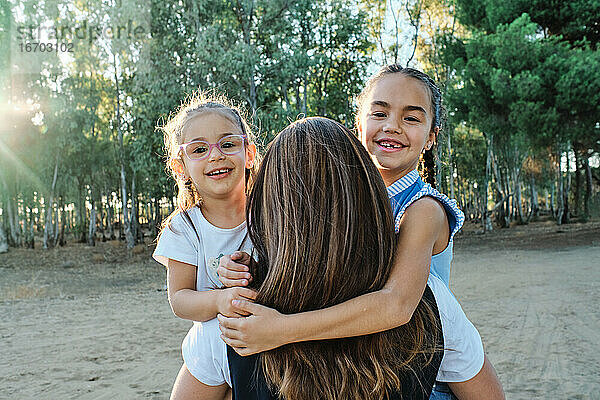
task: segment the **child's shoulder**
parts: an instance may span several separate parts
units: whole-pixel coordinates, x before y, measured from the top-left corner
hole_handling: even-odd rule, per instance
[[[190,236],[195,237],[197,232],[201,231],[203,223],[202,224],[203,216],[198,206],[195,206],[186,210],[178,210],[170,219],[161,236],[162,236],[166,233],[174,234],[176,236]]]
[[[167,259],[172,259],[194,265],[197,263],[197,254],[198,250],[199,234],[195,227],[194,222],[190,222],[191,219],[195,219],[197,211],[193,207],[186,212],[180,211],[174,214],[160,234],[153,256],[157,261],[166,266],[167,264]]]
[[[424,219],[430,223],[442,222],[447,216],[443,205],[437,198],[428,196],[423,196],[410,203],[410,206],[405,209],[403,221],[408,220],[414,220],[419,223],[422,223]]]
[[[177,224],[189,223],[190,217],[195,223],[195,220],[202,218],[202,212],[198,206],[194,206],[186,210],[180,210],[173,216],[172,220]]]
[[[435,217],[441,214],[444,218],[448,218],[451,229],[450,241],[456,232],[462,227],[465,218],[463,213],[458,206],[456,200],[450,198],[433,187],[430,184],[424,183],[422,185],[418,185],[418,189],[411,193],[410,198],[406,199],[403,206],[395,213],[395,223],[398,228],[402,218],[409,208],[411,213],[416,213],[424,216]]]

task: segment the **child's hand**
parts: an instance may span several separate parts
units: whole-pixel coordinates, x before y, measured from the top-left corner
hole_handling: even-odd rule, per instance
[[[252,280],[251,274],[248,273],[249,270],[248,266],[252,260],[250,255],[241,251],[236,251],[231,256],[227,255],[220,258],[219,266],[217,269],[217,273],[221,282],[227,287],[243,286],[247,286]]]
[[[236,312],[241,313],[252,314],[244,318],[231,318],[221,315],[216,315],[219,321],[220,329],[222,333],[221,337],[224,342],[229,345],[240,355],[245,356],[273,349],[293,341],[286,338],[286,316],[274,309],[245,300],[235,301]]]
[[[240,287],[233,287],[229,288],[221,289],[217,301],[217,308],[219,313],[228,317],[241,317],[249,315],[248,313],[233,306],[232,303],[235,300],[243,300],[252,302],[256,298],[257,292],[248,288]]]

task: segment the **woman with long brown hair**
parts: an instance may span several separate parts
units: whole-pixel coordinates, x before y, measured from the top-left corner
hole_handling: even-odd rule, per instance
[[[258,261],[251,266],[252,285],[258,292],[256,302],[287,314],[321,309],[382,288],[391,270],[395,243],[393,220],[384,182],[360,141],[341,124],[325,118],[308,118],[294,123],[282,131],[269,147],[248,200],[247,216],[249,235],[254,245]],[[255,356],[241,357],[229,347],[228,354],[234,394],[236,399],[354,399],[429,398],[441,360],[443,343],[442,324],[433,292],[448,293],[444,283],[437,284],[434,276],[410,322],[397,328],[365,336],[290,344]],[[444,298],[444,304],[459,305]]]

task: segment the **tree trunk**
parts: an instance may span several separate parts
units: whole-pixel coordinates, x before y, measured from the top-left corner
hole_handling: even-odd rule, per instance
[[[573,211],[575,215],[581,215],[581,205],[582,183],[582,177],[583,173],[582,169],[583,162],[579,150],[574,145],[575,167],[576,165],[575,172],[575,189],[574,198]]]
[[[300,94],[300,87],[299,83],[297,83],[294,88],[295,89],[296,105],[296,111],[299,113],[301,113],[302,100]]]
[[[525,224],[525,219],[523,214],[522,203],[521,183],[520,178],[520,172],[518,168],[514,167],[512,172],[513,176],[514,194],[515,192],[514,201],[514,206],[519,224]]]
[[[152,234],[152,238],[156,238],[158,234],[158,229],[160,222],[161,215],[160,208],[160,203],[159,201],[156,197],[152,199],[153,205],[153,218],[151,230]]]
[[[86,212],[85,202],[84,198],[82,194],[83,189],[80,183],[78,193],[79,197],[78,218],[78,228],[77,233],[79,236],[79,243],[86,243],[86,234],[85,230]]]
[[[502,188],[499,172],[497,167],[497,163],[494,156],[492,151],[492,170],[494,179],[495,187],[495,197],[496,201],[499,201],[505,198]],[[498,208],[496,210],[495,220],[497,224],[501,227],[505,227],[504,221],[504,204]],[[504,200],[502,200],[503,204]]]
[[[66,223],[65,208],[64,199],[61,195],[59,198],[60,220],[59,231],[60,233],[56,236],[55,237],[55,247],[57,244],[62,247],[66,244],[65,237],[65,227]]]
[[[510,178],[511,176],[508,170],[508,168],[504,168],[504,177],[505,193],[510,193],[507,199],[506,208],[506,214],[508,218],[507,227],[509,227],[514,218],[514,192],[510,192]]]
[[[10,237],[8,238],[13,246],[18,246],[18,236],[17,227],[15,223],[15,218],[13,212],[12,198],[9,191],[8,186],[3,175],[0,170],[0,179],[2,180],[2,184],[4,188],[4,192],[6,193],[6,208],[9,225],[10,233]]]
[[[288,113],[289,111],[290,106],[288,96],[287,90],[288,91],[287,83],[284,83],[281,88],[283,97],[283,107]]]
[[[502,199],[502,205],[497,208],[496,220],[500,227],[505,228],[510,227],[510,221],[507,208],[508,208],[509,200],[510,195],[507,187],[501,175],[500,170],[501,170],[498,166],[497,160],[492,150],[492,169],[494,173],[495,180],[496,186],[496,193],[498,200]]]
[[[110,240],[115,240],[116,238],[114,230],[114,215],[113,210],[114,212],[112,201],[107,197],[108,201],[107,202],[107,224],[108,232]]]
[[[51,188],[51,192],[47,203],[45,203],[45,224],[43,242],[43,249],[47,249],[52,247],[53,243],[53,228],[52,219],[54,198],[54,194],[56,185],[58,169],[58,162],[59,158],[57,153],[55,160],[55,165],[52,184]]]
[[[570,146],[567,146],[566,155],[566,175],[564,178],[566,182],[565,187],[563,192],[564,200],[564,205],[563,220],[562,222],[566,224],[570,223],[570,213],[571,215],[570,207],[569,194],[571,186],[570,162]]]
[[[528,223],[532,217],[534,218],[538,217],[539,213],[539,209],[538,196],[536,188],[535,177],[532,173],[530,179],[530,184],[531,206],[530,215],[528,219]]]
[[[134,246],[137,242],[139,231],[139,204],[137,196],[136,185],[136,172],[134,169],[132,176],[131,192],[132,206],[130,221],[131,228],[131,232],[134,240]]]
[[[11,195],[12,191],[10,190],[5,178],[3,169],[0,169],[0,181],[3,190],[0,191],[0,195],[5,192],[5,205],[6,217],[8,221],[9,236],[7,237],[7,241],[9,245],[16,247],[18,246],[18,236],[16,220],[13,211],[13,199]],[[14,211],[17,212],[16,208]],[[3,212],[4,215],[4,209]]]
[[[560,142],[557,146],[557,155],[556,153],[557,164],[556,185],[557,189],[556,200],[557,204],[556,207],[556,221],[558,225],[561,225],[563,221],[564,205],[564,192],[562,172],[561,161],[562,152]]]
[[[24,227],[25,235],[25,246],[28,248],[33,249],[35,248],[34,225],[34,215],[32,207],[27,207],[26,211],[26,215]]]
[[[116,94],[115,92],[116,104],[116,124],[118,136],[119,146],[120,170],[120,178],[122,197],[122,207],[123,219],[122,224],[124,231],[128,249],[132,249],[135,245],[135,241],[131,231],[130,221],[128,216],[127,203],[126,172],[125,174],[125,158],[123,140],[123,134],[120,123],[120,95],[118,71],[116,57],[116,52],[113,56],[113,60],[115,84]]]
[[[59,218],[60,210],[58,204],[57,207],[53,208],[54,222],[53,232],[54,236],[51,239],[53,244],[52,244],[54,247],[57,241],[57,238],[59,234]]]
[[[586,154],[586,155],[583,159],[586,181],[586,190],[584,200],[584,213],[587,219],[590,215],[590,201],[592,197],[592,192],[593,188],[592,181],[592,175],[591,168],[589,162],[589,158],[590,156]]]
[[[483,198],[481,202],[481,209],[482,225],[484,232],[492,231],[493,229],[488,209],[489,187],[489,182],[491,173],[492,153],[492,140],[486,136],[487,149],[486,162],[486,169],[484,183],[482,190]]]
[[[8,242],[6,234],[3,226],[0,223],[0,254],[8,252]]]
[[[474,207],[473,190],[473,186],[474,185],[470,184],[468,186],[468,211],[470,218],[471,220],[475,214]]]
[[[556,219],[557,219],[557,210],[555,207],[555,187],[554,183],[551,187],[550,196],[550,211],[552,216]]]
[[[94,189],[92,184],[90,188],[90,200],[91,204],[89,224],[88,227],[87,244],[90,246],[95,246],[96,222],[96,205]]]
[[[102,194],[100,194],[98,204],[98,212],[99,226],[96,227],[99,228],[100,232],[102,235],[102,241],[104,242],[106,241],[105,230],[105,216],[104,203],[102,199]]]

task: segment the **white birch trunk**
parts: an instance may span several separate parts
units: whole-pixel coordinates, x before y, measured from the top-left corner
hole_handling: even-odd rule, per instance
[[[584,212],[587,218],[590,214],[590,200],[592,197],[593,186],[592,183],[592,174],[590,165],[589,160],[589,155],[586,155],[583,160],[585,169],[585,174],[586,190],[584,200]]]
[[[2,253],[6,253],[8,250],[8,243],[6,234],[4,230],[3,226],[0,225],[0,254]]]
[[[95,246],[96,222],[96,203],[95,199],[93,185],[90,189],[90,196],[91,206],[89,223],[88,230],[87,244],[90,246]]]
[[[561,225],[563,217],[564,209],[564,193],[562,172],[561,161],[561,157],[562,153],[560,144],[557,144],[557,152],[556,156],[557,162],[557,172],[556,177],[557,191],[556,200],[557,204],[556,209],[556,219],[557,225]]]
[[[482,224],[484,232],[492,231],[493,227],[488,209],[489,187],[489,182],[491,173],[492,153],[492,141],[486,137],[487,146],[486,165],[486,171],[485,175],[484,186],[482,190],[483,198],[481,204],[481,208]]]
[[[43,248],[46,249],[52,247],[53,241],[49,240],[53,237],[53,228],[52,219],[53,209],[54,195],[57,177],[58,167],[58,154],[55,161],[55,166],[52,184],[49,200],[45,205],[45,222],[43,244]]]
[[[134,248],[134,239],[131,231],[130,220],[128,215],[127,202],[127,192],[125,166],[123,140],[123,134],[120,123],[120,100],[119,81],[117,65],[116,54],[113,54],[113,60],[116,95],[116,124],[119,142],[120,174],[120,178],[122,197],[122,206],[123,220],[122,222],[128,250]]]

